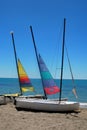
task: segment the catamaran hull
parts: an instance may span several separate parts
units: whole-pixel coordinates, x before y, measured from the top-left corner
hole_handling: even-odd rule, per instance
[[[59,103],[59,101],[55,101],[54,99],[54,101],[43,99],[37,99],[39,100],[35,99],[27,99],[23,98],[23,99],[18,98],[16,99],[15,100],[15,105],[17,109],[22,108],[20,109],[25,109],[38,111],[42,111],[55,112],[61,112],[70,111],[74,111],[79,110],[79,103],[76,102],[62,101]]]

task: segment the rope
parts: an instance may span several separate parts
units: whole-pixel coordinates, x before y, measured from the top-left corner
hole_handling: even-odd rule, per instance
[[[73,75],[71,66],[68,53],[66,45],[65,46],[66,52],[69,65],[71,75],[74,88],[73,87],[72,91],[74,94],[77,99],[78,97],[76,91],[75,83],[74,80],[74,76]]]

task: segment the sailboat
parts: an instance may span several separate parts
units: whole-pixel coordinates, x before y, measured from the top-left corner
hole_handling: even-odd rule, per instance
[[[65,31],[65,18],[64,21],[64,26],[63,39],[62,54],[62,60],[61,69],[61,73],[60,88],[57,87],[53,80],[51,75],[48,70],[41,56],[39,55],[38,57],[37,52],[37,51],[34,38],[33,33],[31,25],[30,27],[31,31],[34,45],[37,59],[38,65],[39,68],[42,81],[43,87],[45,98],[46,99],[38,99],[38,100],[34,98],[35,99],[28,98],[30,99],[25,98],[21,98],[19,97],[15,98],[15,107],[18,109],[25,109],[39,111],[54,112],[64,112],[68,111],[67,112],[79,110],[79,103],[77,102],[66,101],[62,100],[61,96],[62,92],[62,85],[63,69],[64,53],[64,47]],[[56,93],[60,93],[59,100],[53,100],[47,99],[47,94],[54,94]],[[50,87],[49,85],[50,83]]]
[[[20,88],[20,94],[18,95],[9,95],[11,96],[23,98],[27,98],[25,97],[30,98],[43,98],[43,95],[37,94],[35,94],[35,89],[31,82],[31,81],[24,68],[20,60],[21,59],[17,59],[17,55],[14,41],[14,36],[12,31],[11,33],[12,39],[14,52],[16,64],[17,71],[19,84]],[[30,93],[34,92],[33,93],[33,94]]]

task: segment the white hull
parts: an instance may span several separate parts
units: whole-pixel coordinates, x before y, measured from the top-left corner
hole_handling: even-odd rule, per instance
[[[79,103],[76,102],[62,101],[59,103],[59,101],[46,99],[37,99],[39,100],[35,99],[31,99],[27,98],[29,99],[23,98],[19,98],[21,97],[15,99],[15,105],[18,110],[20,108],[25,109],[38,111],[42,111],[55,112],[59,112],[72,111],[79,110]]]

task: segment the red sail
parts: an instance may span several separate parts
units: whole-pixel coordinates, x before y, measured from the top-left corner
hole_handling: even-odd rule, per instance
[[[53,86],[51,87],[46,87],[44,88],[46,93],[46,94],[50,95],[55,94],[61,91],[60,90],[57,86]]]

